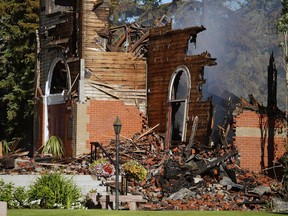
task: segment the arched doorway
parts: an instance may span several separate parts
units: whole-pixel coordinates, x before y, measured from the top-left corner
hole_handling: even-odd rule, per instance
[[[71,144],[72,142],[72,138],[68,137],[69,131],[67,130],[71,127],[68,126],[71,121],[72,115],[71,107],[69,108],[70,105],[69,96],[71,89],[71,82],[70,71],[67,62],[63,56],[59,56],[54,59],[50,66],[45,89],[45,110],[44,114],[45,124],[45,142],[50,137],[54,135],[60,137],[64,144],[64,151],[67,156],[72,155],[72,148]]]
[[[172,74],[169,87],[168,94],[168,114],[166,141],[166,148],[171,145],[175,143],[185,141],[186,137],[186,127],[188,108],[189,94],[190,96],[191,80],[189,71],[186,66],[179,66],[173,74]]]

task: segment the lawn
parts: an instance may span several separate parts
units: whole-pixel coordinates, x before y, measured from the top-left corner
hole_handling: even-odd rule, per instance
[[[199,216],[256,216],[278,216],[274,213],[265,212],[247,211],[241,211],[243,212],[237,211],[127,211],[121,210],[123,211],[100,210],[56,210],[28,209],[24,209],[18,210],[20,209],[14,210],[8,210],[7,216],[60,216],[58,215],[65,216],[95,216],[99,215],[104,216],[133,216],[137,213],[137,216],[194,216],[192,215]]]

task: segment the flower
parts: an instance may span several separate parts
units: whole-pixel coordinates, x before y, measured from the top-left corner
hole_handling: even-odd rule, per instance
[[[130,161],[125,163],[122,165],[122,169],[125,174],[127,178],[132,178],[136,180],[137,181],[142,181],[146,178],[147,172],[147,171],[144,166],[143,166],[136,161],[134,160],[130,160]]]
[[[99,159],[90,164],[89,169],[93,175],[96,175],[98,177],[103,177],[107,178],[113,176],[115,172],[115,169],[113,165],[107,160],[103,158],[102,158],[100,159]]]

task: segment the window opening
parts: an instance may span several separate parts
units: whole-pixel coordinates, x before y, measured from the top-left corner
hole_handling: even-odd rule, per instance
[[[68,90],[67,73],[67,71],[65,65],[63,61],[59,61],[55,66],[53,70],[52,80],[51,83],[50,94],[54,94],[61,93],[65,90]]]
[[[182,70],[178,70],[173,78],[172,76],[172,85],[170,85],[169,108],[168,127],[170,143],[173,144],[173,142],[185,141],[186,126],[186,122],[187,114],[186,116],[187,108],[187,100],[188,98],[190,85],[188,80],[189,78],[187,75],[187,71]]]

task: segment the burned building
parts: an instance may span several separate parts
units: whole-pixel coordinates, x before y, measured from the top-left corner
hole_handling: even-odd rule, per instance
[[[52,1],[40,0],[40,28],[38,34],[37,64],[35,82],[34,144],[37,149],[52,135],[60,137],[63,141],[66,156],[76,156],[90,151],[90,142],[95,141],[105,144],[114,138],[113,122],[118,115],[122,123],[121,137],[129,137],[142,130],[142,117],[147,115],[149,126],[159,125],[155,130],[166,137],[166,148],[175,141],[185,142],[189,140],[194,119],[199,117],[196,140],[203,143],[207,142],[207,136],[211,131],[211,101],[202,102],[201,85],[206,82],[203,78],[204,67],[216,64],[214,59],[207,53],[187,55],[188,45],[195,44],[197,34],[206,29],[202,26],[176,30],[171,29],[171,22],[165,25],[160,21],[156,27],[146,28],[137,24],[128,25],[112,28],[109,21],[110,8],[109,1],[78,1],[58,0]]]
[[[249,95],[249,101],[243,98],[234,111],[234,129],[235,133],[234,140],[234,145],[239,149],[240,165],[242,168],[257,172],[263,172],[275,177],[276,173],[280,170],[282,170],[282,165],[279,166],[279,162],[286,151],[287,140],[286,119],[285,112],[281,111],[277,106],[277,71],[273,54],[271,54],[268,69],[268,89],[267,106],[261,105],[252,95]]]
[[[147,84],[147,109],[149,124],[153,126],[159,123],[158,132],[165,135],[166,147],[176,142],[184,142],[188,141],[191,135],[193,122],[196,117],[198,117],[198,127],[196,136],[196,140],[203,144],[209,144],[207,138],[211,133],[212,108],[211,101],[202,102],[202,86],[205,82],[204,77],[204,66],[208,66],[215,65],[215,59],[211,58],[209,53],[206,52],[201,54],[187,55],[188,48],[188,44],[191,43],[195,45],[197,34],[206,29],[203,26],[199,27],[194,27],[178,30],[171,30],[171,25],[151,29],[149,33],[148,63]]]

